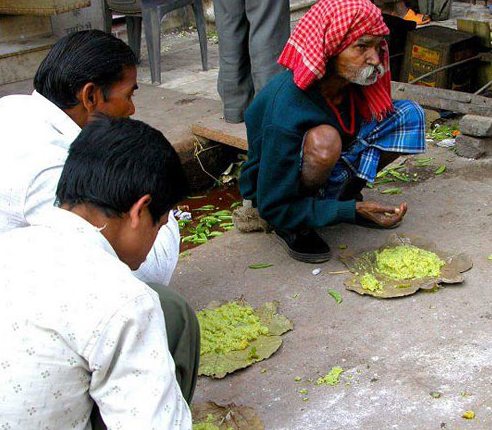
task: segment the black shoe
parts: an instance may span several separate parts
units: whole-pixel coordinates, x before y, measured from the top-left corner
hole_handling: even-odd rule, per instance
[[[313,229],[306,229],[291,231],[276,229],[274,233],[277,239],[286,250],[289,256],[299,261],[310,263],[320,263],[329,260],[330,256],[330,248]]]

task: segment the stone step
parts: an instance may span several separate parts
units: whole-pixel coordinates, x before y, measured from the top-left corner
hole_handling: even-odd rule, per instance
[[[50,17],[46,16],[24,16],[0,15],[0,43],[20,40],[24,40],[40,36],[46,36],[52,34],[52,29]]]
[[[11,41],[0,44],[0,85],[11,83],[33,78],[39,65],[58,38],[53,36],[39,36],[23,40]]]
[[[192,125],[192,132],[197,136],[240,149],[244,150],[248,149],[247,137],[246,132],[246,128],[244,123],[236,124],[231,124],[224,121],[222,112],[199,120]]]

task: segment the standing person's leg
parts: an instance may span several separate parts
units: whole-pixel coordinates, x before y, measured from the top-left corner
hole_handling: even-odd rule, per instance
[[[200,352],[200,333],[198,320],[195,313],[183,297],[177,293],[164,286],[156,284],[148,284],[152,289],[158,293],[163,311],[165,319],[169,350],[175,362],[176,374],[176,378],[181,389],[184,398],[190,405],[196,385],[198,372]],[[94,405],[91,417],[91,421],[93,430],[107,430],[99,412],[98,407]]]
[[[227,122],[236,123],[244,121],[244,112],[254,96],[254,92],[248,48],[248,41],[249,25],[246,18],[245,9],[245,0],[214,0],[215,19],[219,43],[219,67],[218,90],[224,105],[224,117]]]
[[[250,25],[249,40],[249,52],[251,60],[252,76],[254,84],[255,92],[258,93],[268,81],[273,76],[283,70],[283,67],[278,64],[277,61],[290,35],[290,9],[289,0],[245,0],[246,4],[246,14]]]

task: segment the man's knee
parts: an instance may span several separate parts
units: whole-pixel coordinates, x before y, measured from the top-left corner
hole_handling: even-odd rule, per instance
[[[178,342],[181,334],[186,332],[195,337],[199,336],[199,323],[195,312],[185,299],[179,294],[171,290],[167,287],[162,288],[161,286],[154,284],[148,284],[152,289],[158,293],[165,319],[169,345],[171,352]]]
[[[333,127],[329,125],[320,125],[309,130],[307,133],[304,146],[304,160],[309,156],[310,161],[322,166],[331,166],[336,163],[340,156],[342,148],[342,142],[339,132]]]

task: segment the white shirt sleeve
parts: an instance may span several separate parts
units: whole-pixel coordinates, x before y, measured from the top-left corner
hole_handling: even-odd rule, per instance
[[[93,342],[89,342],[87,358],[92,375],[89,393],[99,407],[102,418],[108,428],[124,430],[191,430],[192,426],[190,410],[182,395],[175,376],[175,366],[168,349],[164,318],[156,294],[152,292],[133,299],[112,316],[102,329],[93,331]]]
[[[171,210],[170,212],[167,224],[161,227],[153,247],[150,252],[145,261],[138,270],[133,272],[136,277],[143,282],[160,284],[166,286],[168,285],[178,261],[179,254],[180,236],[179,226]],[[44,225],[43,217],[49,216],[55,202],[57,185],[63,168],[63,164],[55,165],[42,171],[33,179],[27,192],[24,207],[24,215],[26,222],[30,225]]]
[[[155,243],[145,261],[137,271],[133,272],[136,277],[143,282],[148,283],[155,283],[167,286],[169,283],[177,263],[179,255],[180,235],[179,226],[171,210],[169,213],[169,218],[167,224],[161,227],[156,239]]]

